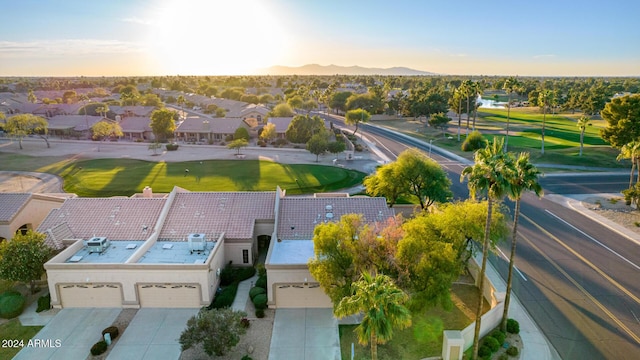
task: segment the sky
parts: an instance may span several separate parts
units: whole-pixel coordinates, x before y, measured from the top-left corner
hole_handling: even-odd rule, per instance
[[[387,68],[399,66],[442,74],[469,75],[572,76],[640,76],[640,28],[637,17],[640,12],[640,0],[540,0],[536,1],[400,0],[49,0],[0,0],[0,76],[139,76],[162,75],[240,75],[256,73],[257,69],[278,65],[295,67],[310,64]]]

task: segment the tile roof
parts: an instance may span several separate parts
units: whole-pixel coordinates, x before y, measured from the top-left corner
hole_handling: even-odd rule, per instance
[[[152,131],[150,125],[151,119],[148,117],[125,117],[120,121],[120,125],[124,133],[125,132],[148,132]]]
[[[286,197],[281,199],[279,212],[277,233],[279,239],[285,240],[306,239],[312,239],[315,226],[319,223],[327,221],[339,221],[340,217],[345,214],[355,213],[362,214],[367,222],[378,222],[394,216],[394,210],[387,206],[385,198],[351,197],[353,198],[337,197],[311,198],[307,197]]]
[[[275,192],[190,192],[188,193],[177,193],[168,214],[163,227],[160,232],[159,239],[180,241],[185,239],[189,233],[204,233],[208,239],[216,239],[220,233],[225,232],[225,238],[236,239],[247,239],[252,237],[255,220],[274,220]]]
[[[74,239],[73,233],[66,222],[63,222],[45,231],[46,236],[45,240],[45,244],[54,249],[59,250],[64,248],[63,239]],[[59,211],[59,209],[53,209],[51,213]]]
[[[79,131],[85,130],[89,128],[95,124],[103,119],[101,116],[83,115],[57,115],[59,116],[54,116],[48,119],[48,128],[51,129],[61,130],[68,129],[72,128]]]
[[[289,125],[293,119],[293,117],[273,117],[268,119],[268,123],[272,123],[275,124],[277,133],[285,133],[288,128]]]
[[[189,117],[182,122],[178,127],[176,131],[179,132],[188,132],[209,133],[232,134],[243,124],[243,120],[239,118],[209,118]],[[209,122],[208,124],[204,123],[205,120]]]
[[[129,112],[136,115],[141,117],[148,116],[157,108],[153,106],[109,106],[109,110],[115,114],[119,115],[123,115]]]
[[[27,203],[31,197],[31,194],[27,193],[0,193],[0,222],[10,222],[14,217]]]
[[[72,198],[65,201],[58,211],[52,211],[39,226],[38,231],[43,232],[54,228],[62,223],[66,223],[75,238],[87,239],[96,236],[104,236],[111,240],[145,240],[151,235],[151,231],[155,225],[167,199],[161,198]],[[145,225],[149,231],[142,231]]]

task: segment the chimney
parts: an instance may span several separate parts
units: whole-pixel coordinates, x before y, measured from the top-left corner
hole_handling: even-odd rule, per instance
[[[143,197],[146,198],[151,198],[153,197],[152,188],[148,186],[145,186],[144,190],[143,188]]]

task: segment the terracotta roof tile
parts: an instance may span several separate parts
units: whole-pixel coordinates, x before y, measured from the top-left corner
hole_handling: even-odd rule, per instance
[[[23,208],[31,197],[31,194],[27,193],[0,193],[0,222],[10,222],[19,210]]]
[[[332,221],[339,221],[340,217],[345,214],[355,213],[362,214],[367,222],[373,222],[382,221],[394,216],[394,210],[388,207],[384,198],[377,198],[355,197],[351,198],[341,197],[314,198],[304,197],[286,197],[281,199],[277,233],[279,238],[283,240],[306,239],[312,239],[314,228],[318,223]]]
[[[270,220],[274,219],[274,212],[275,192],[196,192],[192,193],[177,193],[168,214],[158,239],[180,241],[185,239],[189,233],[204,233],[208,239],[215,239],[224,231],[226,238],[237,239],[244,239],[251,238],[253,234],[253,228],[255,220],[263,219]]]

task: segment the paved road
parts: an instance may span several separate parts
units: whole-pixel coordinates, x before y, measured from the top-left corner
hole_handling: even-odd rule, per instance
[[[640,242],[631,240],[572,210],[546,199],[539,199],[527,194],[523,200],[516,262],[518,273],[513,282],[514,292],[564,359],[636,359],[640,353],[640,284],[637,280],[640,273]],[[359,128],[392,158],[407,146],[415,146],[428,153],[446,169],[453,183],[452,190],[457,198],[467,198],[468,192],[465,185],[459,182],[461,169],[469,162],[462,159],[452,159],[437,149],[413,139],[398,136],[368,125]],[[628,186],[628,173],[602,174],[550,176],[543,179],[546,193],[592,193],[617,192]],[[491,261],[506,279],[507,260],[493,256]],[[504,244],[499,247],[504,253],[508,253],[508,246]]]

